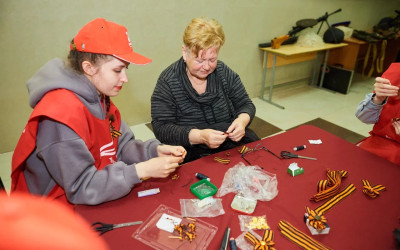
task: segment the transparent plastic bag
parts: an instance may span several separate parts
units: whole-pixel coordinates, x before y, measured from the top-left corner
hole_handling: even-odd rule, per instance
[[[258,240],[261,240],[262,238],[262,236],[258,235],[258,234],[251,230],[247,230],[249,231],[245,231],[235,239],[237,247],[242,250],[254,250],[254,245],[250,244],[244,237],[244,235],[248,232],[249,232],[255,236]]]
[[[221,197],[231,192],[237,193],[242,195],[242,196],[262,201],[269,201],[276,197],[278,193],[278,189],[277,188],[278,182],[275,174],[270,173],[264,170],[257,166],[246,166],[241,162],[240,162],[226,172],[221,186],[218,190],[216,196]]]
[[[238,215],[241,231],[258,230],[263,230],[270,229],[270,228],[267,223],[266,216],[266,215],[259,216],[239,215]]]
[[[180,204],[182,217],[215,217],[220,215],[225,214],[222,203],[222,199],[215,199],[211,196],[201,200],[199,199],[180,199]]]

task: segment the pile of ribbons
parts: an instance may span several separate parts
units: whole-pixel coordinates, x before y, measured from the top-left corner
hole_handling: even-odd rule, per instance
[[[318,187],[317,194],[316,194],[310,199],[313,201],[318,202],[325,199],[329,198],[333,196],[339,192],[341,183],[343,178],[347,177],[348,173],[348,172],[344,170],[336,171],[330,171],[330,169],[327,169],[327,174],[326,172],[327,179],[325,180],[320,180],[318,183]]]
[[[348,176],[348,172],[344,170],[336,171],[331,171],[327,168],[327,179],[319,181],[318,186],[318,193],[313,196],[311,200],[316,202],[330,198],[330,199],[313,210],[306,206],[305,220],[308,220],[308,225],[320,232],[326,228],[327,228],[327,220],[324,214],[341,201],[352,194],[357,189],[353,184],[349,184],[344,190],[340,191],[340,188],[343,178]],[[281,220],[278,225],[281,235],[288,239],[299,246],[304,249],[327,250],[331,249],[294,227],[288,222],[284,220]],[[273,239],[274,236],[272,230],[265,230],[261,240],[257,239],[254,235],[249,232],[245,234],[244,238],[254,246],[254,249],[275,249]],[[372,186],[368,180],[361,180],[363,185],[363,193],[372,198],[378,197],[383,190],[384,192],[387,188],[382,185],[376,185]],[[250,149],[245,146],[241,148],[242,154],[252,149]]]

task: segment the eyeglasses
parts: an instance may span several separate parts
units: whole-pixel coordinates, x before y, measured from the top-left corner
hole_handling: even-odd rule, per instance
[[[263,150],[268,152],[279,159],[283,159],[268,149],[261,143],[259,143],[252,149],[245,146],[240,150],[241,152],[241,156],[249,165],[253,165],[245,158],[246,156],[246,155],[252,152]]]

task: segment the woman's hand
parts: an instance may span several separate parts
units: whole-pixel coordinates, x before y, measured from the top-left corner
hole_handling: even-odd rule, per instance
[[[158,156],[162,157],[167,156],[172,156],[181,157],[182,161],[183,161],[186,155],[186,151],[184,147],[180,146],[163,145],[159,145],[157,149],[158,155]]]
[[[244,113],[242,113],[233,121],[226,132],[228,133],[228,137],[233,141],[237,142],[241,140],[245,134],[245,129],[248,124],[250,121],[250,117],[248,114]]]
[[[399,87],[391,85],[390,81],[387,79],[379,77],[377,77],[375,81],[374,87],[374,91],[375,95],[372,101],[376,104],[382,104],[385,100],[388,97],[393,96],[397,96],[399,93]]]
[[[227,134],[223,132],[217,130],[209,129],[205,129],[201,131],[202,136],[201,136],[203,144],[205,144],[210,148],[218,148],[225,140],[227,136]]]
[[[224,142],[228,135],[225,133],[217,130],[209,129],[205,129],[201,130],[197,129],[192,129],[189,134],[189,139],[192,145],[193,144],[204,144],[208,146],[210,148],[217,148]]]
[[[145,179],[151,177],[159,178],[163,178],[167,177],[176,170],[177,167],[179,167],[179,163],[183,161],[181,156],[165,156],[163,157],[159,157],[153,158],[147,161],[138,163],[135,167],[136,167],[137,174],[140,179]]]

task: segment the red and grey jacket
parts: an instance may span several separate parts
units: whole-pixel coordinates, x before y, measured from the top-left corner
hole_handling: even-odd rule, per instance
[[[117,161],[118,138],[113,138],[111,135],[109,118],[100,119],[92,115],[90,112],[73,92],[63,89],[58,89],[47,93],[37,105],[32,113],[15,149],[12,161],[12,181],[11,192],[30,192],[24,177],[24,172],[26,161],[35,148],[38,128],[38,125],[42,118],[50,118],[69,127],[82,138],[95,161],[94,165],[99,170]],[[67,200],[64,190],[60,185],[56,184],[47,196],[52,199],[57,199],[70,204]],[[109,113],[115,118],[112,124],[115,130],[120,130],[121,118],[118,110],[111,101]],[[68,106],[68,113],[64,108]]]

